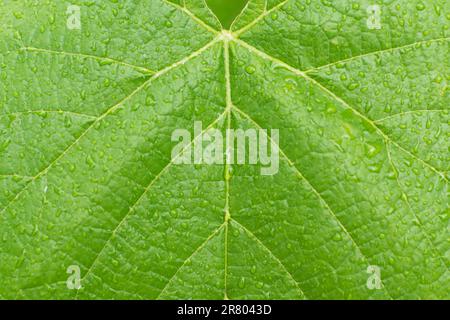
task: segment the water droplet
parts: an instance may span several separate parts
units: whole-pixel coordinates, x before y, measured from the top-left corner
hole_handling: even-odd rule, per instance
[[[335,113],[336,113],[337,109],[336,110],[336,106],[330,104],[330,105],[327,106],[326,112],[330,114]]]
[[[248,74],[253,74],[256,70],[256,68],[252,65],[250,65],[246,67],[245,70]]]
[[[68,116],[65,116],[64,119],[64,126],[67,128],[71,127],[72,123],[72,118]]]

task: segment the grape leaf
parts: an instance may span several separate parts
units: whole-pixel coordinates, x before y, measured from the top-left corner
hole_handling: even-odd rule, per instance
[[[232,23],[230,31],[222,30],[221,22],[203,0],[168,1],[4,0],[0,2],[0,262],[0,299],[393,299],[450,298],[448,181],[449,159],[449,45],[450,8],[447,0],[419,1],[415,0],[371,1],[250,0]],[[223,131],[229,128],[279,129],[280,167],[277,175],[260,175],[260,165],[173,165],[171,133],[178,128],[193,130],[195,120]],[[69,286],[79,270],[79,286]]]

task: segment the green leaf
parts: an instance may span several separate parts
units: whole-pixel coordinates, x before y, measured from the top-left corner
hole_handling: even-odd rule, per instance
[[[203,0],[167,1],[4,0],[0,2],[0,206],[0,298],[9,299],[360,299],[448,299],[450,250],[448,201],[450,80],[449,47],[450,8],[446,0],[351,1],[249,0],[227,31],[222,31],[220,22]],[[280,167],[276,175],[261,175],[261,165],[176,165],[171,157],[171,134],[178,128],[194,131],[195,120],[216,129],[279,129]],[[70,19],[77,15],[72,6],[79,6],[80,28]],[[79,278],[81,287],[71,287]]]
[[[235,19],[241,12],[244,8],[248,1],[246,0],[226,0],[228,1],[220,0],[207,0],[207,4],[218,18],[221,22],[221,24],[225,29],[229,29],[232,23]]]

